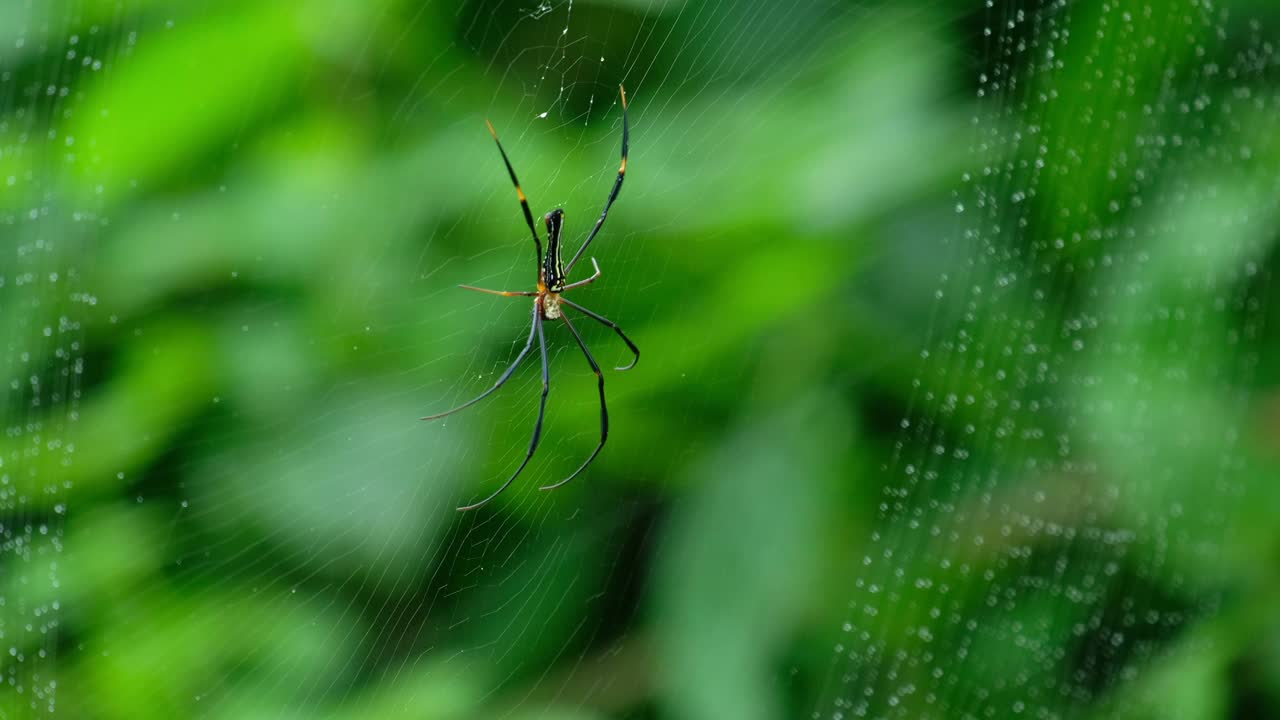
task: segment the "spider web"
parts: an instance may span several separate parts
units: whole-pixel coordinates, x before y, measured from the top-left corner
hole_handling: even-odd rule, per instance
[[[1234,667],[1266,679],[1275,662],[1250,638],[1266,624],[1274,575],[1250,558],[1276,541],[1261,513],[1272,506],[1270,285],[1277,198],[1274,18],[1262,6],[1083,2],[911,4],[631,1],[174,4],[64,0],[0,8],[0,219],[9,261],[0,271],[8,391],[0,472],[0,717],[936,717],[1219,716],[1272,690],[1265,680],[1226,683]],[[520,464],[537,416],[538,350],[496,395],[442,422],[417,422],[487,390],[525,346],[528,301],[461,292],[455,284],[529,290],[537,273],[518,203],[483,123],[495,126],[537,214],[564,207],[570,256],[598,216],[617,170],[623,84],[633,133],[626,184],[592,250],[604,276],[571,297],[623,326],[644,352],[636,369],[614,333],[585,319],[575,324],[607,374],[610,442],[586,473],[552,494],[535,490],[575,470],[600,437],[595,378],[567,332],[547,323],[551,389],[542,444],[527,470],[490,508],[460,515],[454,508],[486,496]]]
[[[1049,3],[1034,8],[1000,7],[988,11],[970,149],[974,161],[958,188],[950,260],[939,276],[927,342],[914,371],[912,402],[884,464],[876,524],[865,545],[818,717],[949,717],[1012,716],[1221,717],[1240,705],[1213,677],[1253,651],[1237,630],[1252,623],[1257,607],[1232,596],[1257,578],[1248,558],[1258,522],[1251,505],[1274,506],[1274,460],[1256,429],[1269,380],[1261,374],[1277,203],[1275,56],[1258,23],[1209,4],[1173,3],[1162,11],[1122,4]]]

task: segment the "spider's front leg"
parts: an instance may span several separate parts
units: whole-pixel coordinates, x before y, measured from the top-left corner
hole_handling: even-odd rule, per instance
[[[613,330],[624,342],[633,354],[633,361],[626,366],[615,367],[616,370],[623,371],[632,369],[638,362],[640,352],[638,348],[617,324],[607,318],[562,297],[561,302],[566,305]]]
[[[530,352],[535,335],[540,329],[540,309],[535,302],[529,335],[524,347],[511,364],[494,384],[493,386],[476,397],[454,408],[444,412],[422,417],[421,420],[428,421],[443,418],[473,405],[481,401],[500,388],[508,380]]]
[[[533,326],[539,342],[541,358],[542,389],[540,399],[539,411],[528,450],[524,459],[516,470],[505,483],[487,497],[475,503],[457,508],[460,513],[480,508],[487,504],[508,488],[523,471],[530,461],[539,445],[545,416],[547,398],[549,393],[549,367],[543,325],[543,319],[539,308],[535,302]]]
[[[599,442],[591,454],[581,466],[565,479],[550,485],[540,487],[540,490],[553,490],[566,484],[583,472],[594,460],[599,454],[607,441],[609,425],[605,391],[605,379],[600,367],[575,327],[564,314],[559,317],[568,328],[582,351],[593,372],[597,376],[600,407],[600,421],[601,433]]]

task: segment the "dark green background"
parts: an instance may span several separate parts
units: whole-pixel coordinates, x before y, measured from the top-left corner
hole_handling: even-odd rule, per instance
[[[1274,246],[1280,214],[1279,14],[1263,2],[841,3],[520,2],[51,0],[0,4],[0,362],[6,382],[0,464],[0,718],[706,718],[1271,717],[1280,712],[1278,349]],[[552,392],[543,447],[523,477],[488,509],[461,515],[454,508],[486,494],[520,462],[536,412],[536,358],[496,397],[440,424],[418,422],[489,387],[527,337],[526,302],[461,292],[456,283],[525,290],[535,274],[518,205],[482,121],[494,121],[538,214],[566,207],[570,253],[599,211],[617,167],[621,82],[629,89],[633,144],[626,187],[594,247],[605,276],[573,297],[622,324],[644,351],[635,371],[606,374],[613,427],[608,447],[584,475],[554,494],[535,491],[576,468],[597,438],[595,380],[562,327],[549,326]],[[603,366],[624,363],[627,351],[605,327],[578,323]]]

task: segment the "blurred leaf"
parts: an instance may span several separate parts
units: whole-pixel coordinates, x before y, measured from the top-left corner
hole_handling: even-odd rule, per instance
[[[190,715],[191,708],[214,707],[234,688],[251,688],[261,697],[280,696],[316,702],[339,690],[356,670],[349,662],[333,662],[333,658],[352,658],[357,640],[366,632],[359,622],[326,603],[305,599],[278,585],[202,587],[199,592],[182,591],[166,584],[152,583],[145,591],[103,609],[106,613],[83,643],[84,652],[77,656],[75,681],[69,683],[62,701],[72,716],[108,718],[170,718]]]
[[[447,616],[456,629],[449,639],[451,653],[462,647],[476,648],[474,662],[493,678],[497,688],[506,690],[513,679],[542,678],[556,659],[576,654],[594,637],[600,602],[617,552],[617,513],[602,513],[594,518],[577,513],[573,525],[552,524],[545,528],[531,524],[542,514],[533,511],[523,524],[470,512],[463,521],[469,534],[488,525],[498,525],[506,530],[467,555],[467,582],[481,581],[460,597],[460,605]],[[550,494],[533,492],[526,495],[526,503],[550,504]]]
[[[1115,691],[1100,704],[1096,716],[1101,718],[1121,716],[1138,720],[1211,720],[1232,716],[1229,698],[1231,674],[1229,665],[1236,641],[1232,639],[1234,622],[1210,621],[1185,635],[1172,650],[1156,660],[1141,674],[1126,672],[1128,682],[1119,684]]]
[[[480,172],[446,176],[422,171],[445,163],[465,133],[460,130],[428,135],[419,144],[374,163],[362,164],[359,146],[352,141],[353,130],[336,118],[314,118],[311,126],[262,142],[259,152],[237,175],[230,187],[192,193],[159,206],[152,204],[128,217],[101,251],[94,283],[101,295],[112,300],[104,312],[136,314],[177,294],[220,287],[304,287],[312,292],[304,300],[339,305],[385,292],[402,299],[404,283],[419,279],[401,259],[409,256],[427,270],[433,265],[423,259],[424,247],[436,249],[411,233],[423,223],[440,222],[472,204],[483,189]],[[404,195],[429,197],[431,201],[402,202]]]
[[[79,408],[77,420],[67,432],[68,442],[45,445],[38,436],[11,436],[0,440],[0,458],[7,464],[18,463],[12,479],[19,494],[27,498],[29,509],[48,507],[74,497],[84,499],[125,486],[128,474],[154,459],[198,408],[208,407],[212,399],[212,369],[209,361],[208,336],[204,331],[171,319],[159,319],[147,327],[138,329],[114,379]]]
[[[828,458],[829,449],[843,446],[848,432],[847,421],[830,411],[814,396],[804,396],[775,412],[766,412],[751,418],[694,468],[693,495],[674,518],[663,560],[657,571],[657,616],[664,619],[657,629],[662,650],[658,670],[668,711],[682,718],[782,718],[782,700],[773,693],[775,666],[810,592],[814,589],[821,561],[815,552],[835,478]]]
[[[417,420],[419,408],[407,397],[389,403],[387,390],[364,386],[361,393],[338,393],[292,417],[273,418],[252,435],[261,441],[243,442],[233,450],[215,448],[202,462],[191,506],[205,511],[199,517],[213,528],[227,523],[250,526],[296,564],[341,580],[360,574],[373,590],[396,594],[413,591],[426,569],[439,533],[456,515],[459,455]]]
[[[9,628],[3,633],[10,646],[31,649],[13,630],[31,623],[31,618],[22,618],[21,613],[35,611],[35,617],[45,616],[58,625],[67,624],[73,629],[92,627],[99,620],[104,605],[124,600],[127,595],[145,588],[145,583],[160,569],[164,559],[161,544],[163,523],[157,510],[115,505],[96,508],[70,522],[70,532],[64,540],[57,532],[50,534],[46,523],[40,523],[41,529],[32,539],[28,562],[13,567],[5,575],[3,597],[23,598],[23,604],[0,604],[0,627]],[[42,641],[42,637],[31,636],[33,644]],[[99,542],[101,537],[110,537],[112,542]]]
[[[81,159],[74,191],[85,197],[119,198],[140,187],[148,191],[220,143],[232,141],[237,129],[261,119],[297,85],[304,45],[291,12],[275,2],[252,3],[197,22],[182,23],[157,35],[143,34],[131,60],[89,91],[83,106],[60,135],[76,143]]]

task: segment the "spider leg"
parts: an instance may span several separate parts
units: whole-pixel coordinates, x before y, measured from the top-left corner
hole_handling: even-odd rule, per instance
[[[601,275],[601,271],[595,258],[591,258],[595,271],[593,275],[583,280],[572,283],[563,287],[561,292],[590,284],[596,281]]]
[[[549,373],[547,353],[541,314],[535,303],[534,320],[534,328],[537,334],[541,352],[542,374],[542,388],[539,412],[529,447],[526,456],[520,465],[510,478],[494,492],[482,500],[473,504],[456,508],[461,512],[477,509],[487,504],[503,492],[521,473],[530,461],[539,444],[545,415],[546,402],[549,391]]]
[[[561,296],[560,302],[612,329],[618,334],[628,347],[634,353],[634,361],[627,366],[615,367],[615,370],[623,371],[632,369],[638,362],[640,352],[637,346],[629,339],[618,325],[612,321],[596,313]]]
[[[608,434],[608,416],[606,402],[604,377],[601,369],[578,332],[566,315],[561,314],[561,318],[570,330],[598,379],[598,387],[601,411],[601,435],[599,443],[585,462],[567,478],[551,485],[540,487],[540,490],[551,490],[567,484],[587,468],[600,452],[605,444]]]
[[[589,235],[574,255],[564,270],[567,275],[602,228],[611,207],[618,196],[623,183],[626,169],[629,141],[629,130],[625,89],[620,86],[621,101],[623,112],[623,129],[621,153],[621,163],[616,180],[601,215]]]
[[[512,182],[517,192],[526,221],[535,242],[536,261],[540,266],[542,262],[542,248],[540,239],[537,233],[527,199],[521,187],[514,170],[506,154],[490,121],[486,120],[486,124],[499,150]]]
[[[531,350],[534,334],[538,327],[540,315],[538,306],[535,302],[530,333],[526,344],[513,362],[493,386],[471,400],[448,411],[419,418],[425,421],[442,418],[464,409],[479,402],[502,386],[510,377]]]
[[[535,296],[539,293],[532,291],[506,291],[486,289],[468,285],[461,284],[457,287],[464,289],[484,293],[507,297],[518,296],[523,296],[530,297]]]

